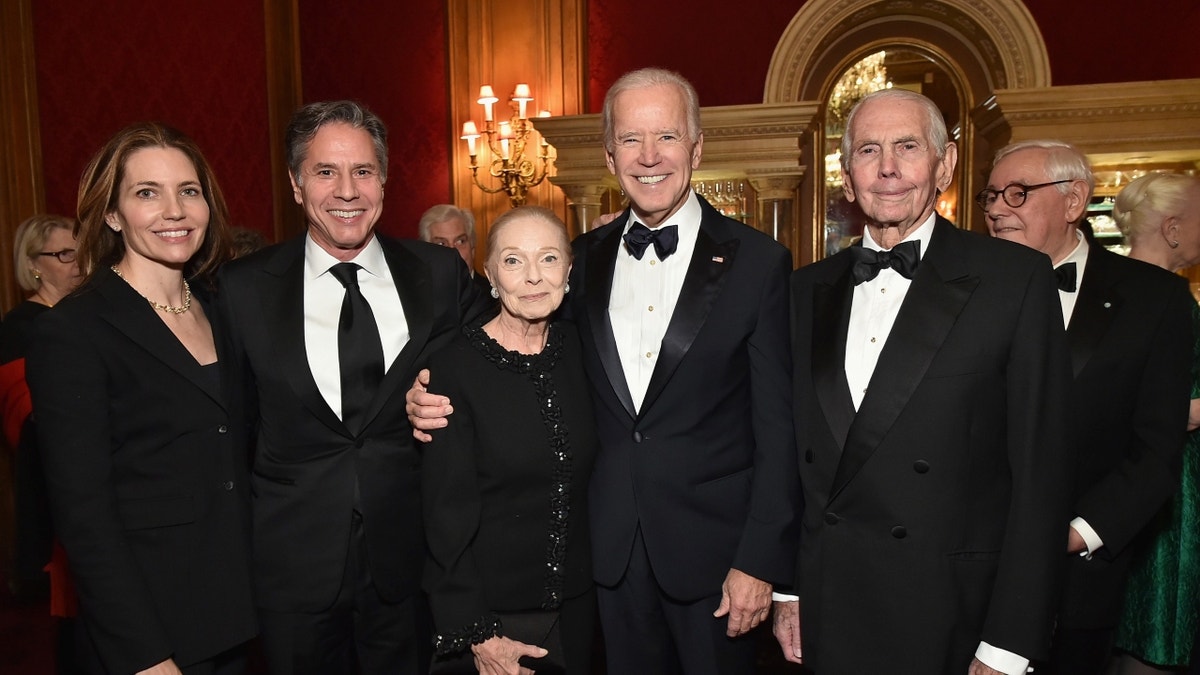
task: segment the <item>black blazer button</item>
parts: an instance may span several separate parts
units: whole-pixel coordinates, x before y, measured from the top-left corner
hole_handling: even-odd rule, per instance
[[[639,431],[634,431],[632,437],[633,441],[636,443],[641,443],[643,439],[643,434]]]
[[[913,465],[914,471],[920,474],[927,473],[930,469],[929,463],[924,460],[917,460]]]
[[[905,527],[901,526],[896,526],[891,529],[891,533],[894,538],[899,539],[904,539],[907,535],[907,531]]]
[[[364,439],[360,438],[355,440],[355,444],[354,444],[356,449],[360,449],[364,446],[365,442]]]
[[[806,463],[813,463],[814,459],[813,451],[809,448],[805,453],[805,459]]]
[[[234,482],[232,481],[226,481],[223,485],[224,490],[228,491],[232,491],[234,487]]]
[[[831,512],[827,512],[824,517],[826,524],[831,525],[835,525],[839,523],[840,519],[835,513]]]

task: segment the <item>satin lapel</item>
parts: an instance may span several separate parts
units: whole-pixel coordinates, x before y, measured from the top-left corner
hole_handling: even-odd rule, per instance
[[[347,433],[346,428],[322,396],[312,375],[306,353],[304,322],[304,237],[299,237],[290,245],[281,248],[257,273],[256,280],[260,289],[261,314],[270,345],[274,348],[279,371],[283,373],[296,395],[315,417],[330,428],[341,433]]]
[[[963,265],[956,242],[960,236],[973,236],[958,231],[948,222],[944,224],[939,220],[928,250],[906,296],[870,381],[867,392],[850,428],[844,450],[835,476],[830,498],[834,498],[877,449],[907,404],[979,282]]]
[[[718,214],[709,207],[704,212],[697,239],[681,290],[661,345],[659,357],[656,363],[640,410],[642,415],[651,408],[664,389],[708,318],[714,303],[723,288],[727,273],[735,265],[740,240],[728,236]]]
[[[1078,377],[1091,357],[1097,345],[1107,332],[1114,318],[1119,312],[1122,300],[1119,294],[1113,292],[1106,255],[1094,247],[1089,247],[1088,258],[1072,317],[1067,329],[1067,334],[1074,376]]]
[[[97,290],[104,298],[109,308],[103,315],[104,319],[152,356],[166,365],[206,394],[224,409],[224,399],[220,390],[212,386],[210,378],[204,376],[202,367],[168,327],[140,295],[124,281],[107,271],[103,271],[104,278],[97,284]],[[206,315],[211,318],[215,313],[206,308]]]
[[[845,350],[853,291],[854,287],[849,276],[849,264],[845,264],[833,283],[817,282],[813,288],[812,346],[812,374],[815,392],[822,411],[839,449],[844,448],[855,411],[845,372]]]
[[[631,418],[636,418],[636,413],[622,366],[608,312],[616,258],[620,248],[622,228],[616,224],[627,222],[628,211],[617,219],[606,234],[589,242],[587,253],[587,262],[585,283],[587,295],[587,305],[586,310],[597,352],[614,393]]]
[[[366,429],[402,383],[406,390],[410,383],[405,381],[412,366],[429,341],[433,320],[431,274],[428,264],[403,246],[380,239],[402,306],[409,332],[409,340],[387,370],[362,426]]]

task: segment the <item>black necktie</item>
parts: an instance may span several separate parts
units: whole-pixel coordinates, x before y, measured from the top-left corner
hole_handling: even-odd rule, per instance
[[[1060,265],[1054,269],[1058,289],[1062,291],[1073,292],[1077,291],[1077,271],[1075,262],[1071,262]]]
[[[358,284],[357,275],[360,266],[354,263],[338,263],[329,270],[342,284],[346,290],[342,305],[338,329],[338,353],[341,376],[342,418],[348,429],[355,434],[359,433],[364,422],[363,418],[384,375],[384,360],[381,340],[376,322],[369,304],[362,294]]]
[[[641,260],[648,246],[652,241],[659,260],[664,260],[675,252],[678,244],[678,227],[674,225],[660,227],[652,230],[640,223],[635,223],[623,237],[632,254],[636,259]]]
[[[920,244],[919,239],[901,243],[887,251],[877,251],[861,246],[850,247],[851,254],[854,261],[852,272],[855,285],[874,279],[883,268],[891,267],[907,279],[912,279],[915,275],[920,259]]]

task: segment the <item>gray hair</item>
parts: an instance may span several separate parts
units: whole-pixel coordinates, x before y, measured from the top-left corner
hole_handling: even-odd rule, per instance
[[[386,127],[380,118],[360,103],[348,100],[309,103],[296,110],[288,126],[286,134],[287,161],[290,173],[298,185],[302,183],[301,166],[305,159],[309,145],[319,130],[328,124],[343,123],[365,131],[370,135],[374,146],[381,182],[386,182],[388,163]]]
[[[1189,190],[1200,196],[1200,179],[1177,173],[1152,173],[1138,178],[1126,185],[1116,197],[1112,215],[1124,235],[1132,241],[1157,231],[1162,222],[1168,218],[1182,216],[1189,205]],[[1191,205],[1195,209],[1200,205]]]
[[[562,236],[563,251],[568,263],[572,260],[572,249],[569,236],[564,223],[552,210],[541,206],[525,205],[508,211],[502,214],[493,221],[489,229],[487,242],[488,248],[485,266],[490,267],[494,263],[493,256],[498,253],[496,243],[502,230],[511,222],[525,218],[540,221],[555,226]]]
[[[689,81],[677,72],[656,68],[644,68],[627,73],[621,77],[609,88],[604,101],[602,113],[604,147],[611,152],[615,143],[614,114],[615,99],[620,94],[628,90],[648,88],[658,86],[675,86],[683,94],[687,108],[687,141],[696,142],[702,133],[699,100],[695,90]]]
[[[471,211],[463,209],[451,204],[438,204],[425,211],[421,217],[418,226],[420,240],[430,242],[432,238],[430,230],[433,225],[457,218],[464,221],[469,243],[473,249],[476,244],[475,219]]]
[[[845,131],[842,137],[840,149],[841,155],[840,162],[843,169],[849,172],[849,164],[853,147],[853,123],[859,110],[868,102],[888,99],[912,102],[918,104],[927,117],[926,134],[936,153],[938,159],[944,159],[949,140],[949,136],[942,112],[932,100],[925,96],[905,89],[894,88],[878,90],[867,95],[855,104],[846,118]]]
[[[1072,144],[1052,139],[1035,139],[1010,144],[997,151],[993,163],[993,167],[1005,157],[1023,150],[1046,150],[1045,168],[1048,181],[1053,182],[1057,181],[1078,180],[1086,182],[1088,188],[1087,199],[1090,200],[1095,186],[1095,180],[1088,158]],[[1067,183],[1052,186],[1061,194],[1067,194],[1071,186]]]

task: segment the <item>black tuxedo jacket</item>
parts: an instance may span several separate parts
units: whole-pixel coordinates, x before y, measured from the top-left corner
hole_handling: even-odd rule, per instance
[[[483,303],[462,261],[454,250],[420,242],[379,238],[405,312],[411,338],[386,372],[361,432],[355,437],[327,405],[313,378],[306,355],[303,303],[304,235],[227,264],[221,271],[222,307],[232,327],[232,352],[244,362],[256,404],[257,435],[252,470],[253,551],[257,599],[261,607],[278,612],[320,612],[332,606],[341,583],[347,554],[357,485],[372,579],[380,595],[388,601],[400,601],[419,589],[424,547],[420,510],[420,459],[404,409],[404,394],[429,355],[458,335],[462,322],[473,317]]]
[[[818,672],[965,673],[979,641],[1034,659],[1046,654],[1067,537],[1061,521],[1068,512],[1071,457],[1065,437],[1066,400],[1069,372],[1061,315],[1048,258],[1032,250],[960,230],[940,218],[884,347],[860,408],[855,412],[843,366],[853,290],[849,250],[796,271],[792,283],[797,445],[806,506],[802,535],[799,589],[804,660]]]
[[[1071,392],[1071,437],[1077,445],[1078,463],[1074,477],[1075,496],[1074,509],[1097,533],[1105,544],[1090,561],[1071,554],[1060,620],[1064,627],[1088,629],[1114,626],[1121,610],[1125,573],[1134,547],[1128,546],[1179,486],[1190,394],[1190,366],[1194,342],[1191,319],[1194,302],[1183,278],[1155,266],[1120,256],[1094,244],[1090,249],[1074,310],[1067,330],[1074,380]]]
[[[601,444],[591,483],[591,526],[596,581],[614,586],[624,574],[638,527],[657,578],[668,595],[687,602],[718,594],[730,567],[771,582],[788,582],[793,568],[795,525],[799,503],[795,472],[787,332],[786,279],[791,266],[788,251],[765,235],[720,214],[700,198],[703,213],[697,243],[641,409],[635,411],[617,351],[607,309],[617,255],[625,255],[621,234],[629,212],[609,224],[576,239],[568,309],[579,325]]]
[[[220,366],[201,367],[139,294],[105,268],[85,287],[39,318],[27,368],[57,533],[65,547],[79,595],[82,616],[100,659],[109,672],[133,673],[172,656],[181,667],[206,659],[251,638],[256,631],[250,576],[247,469],[243,409],[237,375],[218,341]],[[196,287],[196,305],[202,303],[218,338],[221,330],[219,319]]]

